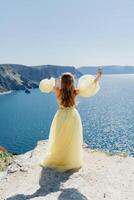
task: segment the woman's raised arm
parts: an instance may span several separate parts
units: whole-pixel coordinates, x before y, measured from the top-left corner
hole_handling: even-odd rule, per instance
[[[53,77],[49,78],[51,79],[46,78],[40,81],[39,86],[40,91],[44,93],[48,93],[52,91],[53,91],[53,89],[55,86],[55,78]]]
[[[58,97],[60,93],[60,89],[59,88],[54,86],[52,90],[52,92],[54,92]]]
[[[54,86],[53,87],[52,92],[54,92],[58,97],[60,93],[60,89],[58,87]],[[55,86],[57,82],[59,84],[61,82],[59,78],[55,78]]]
[[[95,82],[99,81],[99,80],[102,75],[102,69],[100,68],[99,67],[97,75],[94,81]]]
[[[100,85],[98,80],[99,80],[102,74],[102,69],[98,69],[98,72],[97,77],[94,76],[90,74],[86,74],[80,77],[78,81],[78,85],[76,90],[78,95],[80,96],[87,97],[94,96],[100,89]]]

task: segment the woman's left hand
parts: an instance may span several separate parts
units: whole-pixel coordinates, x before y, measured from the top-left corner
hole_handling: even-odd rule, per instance
[[[56,78],[55,81],[56,83],[60,83],[60,78]]]

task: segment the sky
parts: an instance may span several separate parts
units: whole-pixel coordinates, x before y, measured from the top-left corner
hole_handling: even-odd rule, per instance
[[[58,0],[0,0],[0,64],[8,63],[12,63],[30,65],[37,65],[48,64],[77,66],[75,67],[85,66],[121,65],[134,65],[134,0]]]

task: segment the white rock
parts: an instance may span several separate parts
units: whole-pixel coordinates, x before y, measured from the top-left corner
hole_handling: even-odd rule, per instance
[[[8,169],[8,174],[5,173],[5,178],[7,178],[7,182],[5,179],[1,179],[0,186],[0,200],[4,199],[7,200],[22,200],[26,199],[37,200],[99,200],[134,200],[134,157],[123,157],[119,155],[115,155],[111,156],[105,153],[99,151],[95,151],[88,148],[87,145],[83,144],[84,154],[84,164],[82,168],[74,172],[70,172],[60,173],[48,168],[41,168],[38,164],[39,162],[45,155],[48,139],[43,141],[39,141],[34,149],[24,154],[18,155],[15,160]]]

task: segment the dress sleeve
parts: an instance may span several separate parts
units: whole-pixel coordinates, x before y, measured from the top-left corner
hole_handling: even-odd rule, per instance
[[[53,88],[55,85],[55,78],[52,77],[49,79],[46,78],[40,81],[39,86],[40,91],[43,92],[47,93],[51,92]]]
[[[77,85],[78,91],[78,95],[85,97],[88,97],[93,96],[100,90],[100,86],[99,81],[94,82],[95,78],[93,75],[87,74],[82,76],[81,76],[78,81],[78,87]]]

